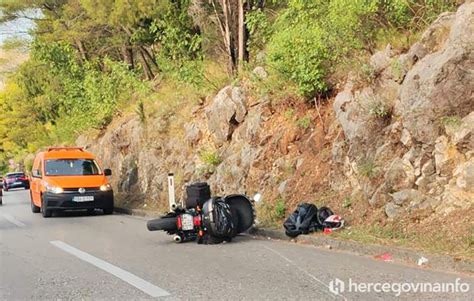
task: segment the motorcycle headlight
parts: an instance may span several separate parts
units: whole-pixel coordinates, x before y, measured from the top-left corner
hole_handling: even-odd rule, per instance
[[[110,184],[103,184],[105,185],[101,185],[100,188],[101,191],[108,191],[112,190],[112,188]]]

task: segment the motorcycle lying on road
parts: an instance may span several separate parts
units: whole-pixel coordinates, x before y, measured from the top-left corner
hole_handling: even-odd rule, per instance
[[[168,174],[168,180],[169,192],[170,212],[165,215],[147,222],[147,227],[149,231],[166,231],[169,235],[173,235],[173,240],[178,243],[197,240],[198,243],[213,244],[225,241],[229,242],[238,234],[246,231],[254,224],[254,208],[253,203],[246,195],[235,194],[222,197],[211,197],[210,189],[208,183],[194,183],[186,186],[187,198],[179,207],[175,202],[174,187],[174,179],[172,174]]]

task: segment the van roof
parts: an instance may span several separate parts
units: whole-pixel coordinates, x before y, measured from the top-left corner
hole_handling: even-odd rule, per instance
[[[84,150],[84,148],[80,147],[49,147],[46,152],[42,152],[44,159],[72,159],[76,158],[89,159],[95,159],[95,156],[91,153]]]

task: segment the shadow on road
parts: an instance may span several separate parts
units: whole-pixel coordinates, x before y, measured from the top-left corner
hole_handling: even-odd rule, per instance
[[[64,210],[61,210],[53,212],[53,217],[58,218],[77,217],[89,217],[102,216],[104,215],[102,211],[103,210],[95,210],[92,212],[87,211],[89,210],[70,210],[62,211]]]

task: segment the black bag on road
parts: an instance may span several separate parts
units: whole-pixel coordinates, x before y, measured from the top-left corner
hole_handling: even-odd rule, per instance
[[[314,204],[305,203],[298,205],[297,209],[292,213],[284,223],[284,227],[286,230],[286,235],[290,237],[295,237],[301,234],[307,234],[313,232],[317,230],[319,226],[318,219],[318,208]]]

